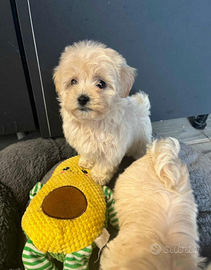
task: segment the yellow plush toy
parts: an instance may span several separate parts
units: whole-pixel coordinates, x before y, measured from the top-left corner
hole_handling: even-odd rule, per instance
[[[25,269],[57,269],[55,265],[49,260],[48,254],[62,262],[64,266],[63,269],[88,269],[88,262],[95,244],[101,248],[107,243],[109,236],[106,227],[108,218],[113,226],[118,227],[118,222],[113,205],[114,203],[112,190],[105,186],[102,187],[94,182],[90,176],[88,169],[84,169],[78,166],[79,155],[63,162],[57,167],[49,181],[43,186],[41,183],[37,183],[30,193],[30,203],[22,219],[22,228],[27,236],[28,240],[24,248],[22,257]]]

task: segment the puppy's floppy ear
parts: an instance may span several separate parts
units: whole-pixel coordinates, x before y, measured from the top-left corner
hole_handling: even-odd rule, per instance
[[[62,84],[61,79],[59,68],[60,67],[57,67],[54,69],[53,78],[56,89],[57,94],[60,96],[61,94],[61,89],[62,87],[61,82]]]
[[[136,74],[136,69],[129,66],[128,66],[126,62],[124,61],[122,64],[120,74],[120,96],[124,98],[128,96],[133,85]]]

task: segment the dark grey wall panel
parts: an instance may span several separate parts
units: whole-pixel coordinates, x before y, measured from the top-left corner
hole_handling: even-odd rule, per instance
[[[34,30],[31,24],[33,24],[27,0],[21,1],[17,0],[16,3],[19,20],[21,34],[23,39],[23,43],[28,67],[32,89],[34,96],[36,108],[41,134],[44,138],[45,137],[57,136],[62,134],[61,126],[60,122],[58,125],[58,104],[56,104],[56,110],[52,112],[53,105],[46,101],[46,94],[44,90],[43,83],[43,75],[40,69],[39,56],[37,52],[36,43],[34,36]],[[49,119],[49,111],[52,111],[51,118],[52,119],[56,118],[56,121],[52,121],[53,125],[55,122],[58,128],[58,132],[52,133],[51,126]],[[51,83],[52,71],[50,70],[49,74],[48,79]],[[54,96],[54,104],[55,102],[55,95],[54,91],[50,94]]]
[[[36,129],[32,110],[23,68],[17,39],[13,19],[10,1],[6,0],[1,0],[0,3],[0,75],[1,73],[0,80],[0,135],[25,131],[30,131]]]
[[[26,1],[17,0],[20,19],[23,34],[29,32],[27,14],[23,6],[30,6],[42,79],[48,109],[49,121],[52,128],[52,134],[59,133],[58,107],[51,77],[53,68],[57,65],[60,54],[66,45],[84,39],[91,39],[100,41],[115,49],[125,57],[130,65],[138,69],[138,75],[132,93],[140,89],[149,94],[152,106],[152,121],[183,117],[211,112],[211,93],[210,89],[211,81],[211,0],[200,1],[196,0],[164,0],[160,1],[148,0],[115,0],[100,1],[91,0],[87,1],[65,0],[56,1],[48,0],[30,0]],[[33,65],[37,66],[33,59],[33,47],[28,35],[24,34],[25,47],[29,52],[27,56],[31,67],[31,75],[34,76]]]

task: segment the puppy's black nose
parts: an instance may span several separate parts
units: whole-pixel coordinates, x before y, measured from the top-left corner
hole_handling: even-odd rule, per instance
[[[83,106],[87,104],[90,99],[87,95],[80,95],[82,96],[78,97],[78,103]]]

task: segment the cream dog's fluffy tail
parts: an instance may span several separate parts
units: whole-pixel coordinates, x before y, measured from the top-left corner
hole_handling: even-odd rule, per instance
[[[138,92],[131,96],[131,98],[136,100],[137,102],[138,103],[143,105],[143,107],[144,107],[148,110],[150,110],[150,102],[147,94],[141,91]]]
[[[182,163],[178,157],[178,154],[180,150],[180,146],[178,140],[177,140],[173,138],[165,138],[167,139],[156,140],[153,142],[151,146],[149,146],[147,153],[151,154],[152,160],[156,173],[160,180],[162,182],[166,189],[173,192],[177,192],[178,188],[182,187],[181,179],[181,173],[183,176],[185,172],[187,172],[186,166]]]
[[[187,195],[191,193],[191,190],[189,185],[188,176],[188,171],[186,165],[182,163],[178,156],[180,149],[180,145],[177,139],[171,138],[165,138],[167,139],[154,140],[152,144],[148,148],[147,152],[150,156],[157,176],[166,189],[171,192],[176,193],[180,196],[181,195]],[[207,270],[211,270],[211,263],[206,267],[204,266],[205,258],[197,258],[198,267],[196,264],[194,268],[187,268],[190,269]],[[185,268],[173,268],[175,269],[183,269]]]

